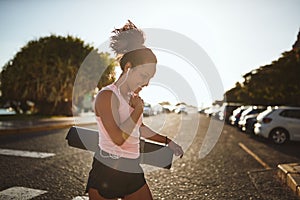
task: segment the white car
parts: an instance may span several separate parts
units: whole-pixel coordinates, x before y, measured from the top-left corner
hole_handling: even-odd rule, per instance
[[[178,114],[183,114],[181,113],[187,114],[186,106],[184,105],[178,105],[175,110],[174,112]]]
[[[255,117],[257,117],[259,113],[264,112],[262,111],[266,110],[266,107],[260,106],[250,106],[250,107],[243,111],[241,114],[240,118],[238,122],[238,128],[243,131],[246,131],[246,127],[245,127],[247,119]]]
[[[237,108],[233,111],[233,112],[231,116],[229,118],[229,123],[234,126],[238,126],[238,123],[240,119],[242,112],[249,108],[251,106],[241,106]]]
[[[143,115],[146,116],[152,116],[154,113],[152,108],[150,104],[146,103],[144,104]]]
[[[257,116],[257,122],[254,126],[254,133],[257,135],[262,136],[271,140],[277,144],[282,144],[289,140],[294,141],[300,141],[300,107],[277,107],[279,108],[268,109]]]
[[[17,113],[11,108],[0,108],[0,115],[14,115]]]

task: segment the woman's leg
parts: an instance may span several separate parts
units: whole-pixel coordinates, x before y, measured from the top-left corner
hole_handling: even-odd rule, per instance
[[[89,196],[89,200],[108,200],[104,198],[98,193],[98,191],[96,189],[90,188],[88,191]]]
[[[96,189],[90,188],[88,191],[89,196],[89,200],[105,200],[105,198],[101,197]]]
[[[145,185],[140,188],[140,189],[135,192],[131,194],[126,196],[124,199],[125,200],[153,200],[151,192],[147,184],[147,182]]]

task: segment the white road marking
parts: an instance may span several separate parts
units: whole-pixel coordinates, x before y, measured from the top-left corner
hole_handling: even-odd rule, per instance
[[[12,187],[10,188],[9,188],[0,192],[0,200],[13,200],[17,199],[28,200],[43,194],[47,193],[47,191],[42,190],[34,189],[23,187]]]
[[[89,197],[87,196],[77,196],[72,199],[73,200],[89,200]]]
[[[16,150],[8,149],[0,149],[0,153],[1,155],[18,156],[23,157],[40,158],[45,158],[50,157],[56,155],[53,153],[45,153],[41,152],[27,151]]]
[[[266,169],[271,169],[271,167],[263,161],[254,153],[249,149],[242,143],[238,143],[240,147],[250,155],[257,161]]]
[[[77,196],[72,199],[73,200],[89,200],[89,197],[87,196]],[[116,199],[119,200],[123,200],[120,198]],[[1,199],[0,198],[0,200],[1,200]]]

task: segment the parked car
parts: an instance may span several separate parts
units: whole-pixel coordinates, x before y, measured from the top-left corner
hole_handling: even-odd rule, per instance
[[[221,105],[222,106],[218,105],[214,105],[212,108],[212,111],[211,116],[216,119],[220,120],[224,120],[224,114],[225,104]]]
[[[204,112],[207,116],[214,116],[215,114],[215,113],[219,112],[220,106],[218,105],[212,105],[212,106],[205,109]]]
[[[245,117],[245,125],[242,125],[242,131],[244,131],[247,133],[245,134],[255,135],[254,130],[254,124],[257,123],[257,119],[258,115],[268,109],[273,109],[271,108],[273,107],[269,106],[264,109],[264,110],[259,113],[248,115]]]
[[[222,114],[221,112],[219,115],[220,120],[224,119],[226,123],[229,123],[229,118],[232,114],[234,110],[241,106],[242,105],[226,105]]]
[[[154,114],[153,110],[150,104],[146,103],[144,105],[143,112],[143,116],[150,116]]]
[[[185,105],[181,104],[175,107],[177,108],[173,111],[176,113],[179,114],[187,114],[187,110]]]
[[[245,120],[246,121],[244,127],[242,127],[243,130],[241,131],[245,131],[246,134],[254,135],[254,124],[257,123],[257,116],[260,114],[254,114],[254,116],[247,116]]]
[[[153,111],[154,116],[155,115],[159,114],[163,112],[163,108],[160,104],[156,104],[152,106],[151,107]]]
[[[260,114],[259,114],[257,118],[257,122],[254,126],[254,131],[256,135],[262,136],[269,139],[277,144],[282,144],[288,141],[300,141],[300,107],[277,107],[279,108],[268,109]]]
[[[242,113],[242,112],[248,108],[250,107],[248,106],[241,106],[239,107],[233,111],[233,114],[229,117],[229,121],[231,125],[236,126],[237,126]]]
[[[238,122],[238,127],[241,131],[245,131],[246,129],[246,120],[250,118],[256,118],[258,115],[260,113],[265,110],[266,110],[266,107],[264,106],[250,106],[250,107],[243,111],[241,114],[240,118]]]
[[[0,115],[14,115],[17,113],[11,108],[0,108]]]
[[[198,113],[203,114],[205,114],[206,110],[208,110],[210,108],[208,107],[204,108],[200,108],[198,109]]]

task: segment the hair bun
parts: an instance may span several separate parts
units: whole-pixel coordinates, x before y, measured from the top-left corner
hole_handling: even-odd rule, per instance
[[[124,54],[128,52],[132,51],[136,49],[145,48],[144,43],[145,42],[144,33],[139,29],[129,20],[128,19],[128,23],[125,24],[122,28],[113,30],[112,33],[116,34],[112,36],[111,36],[110,40],[111,40],[110,46],[116,54]]]

